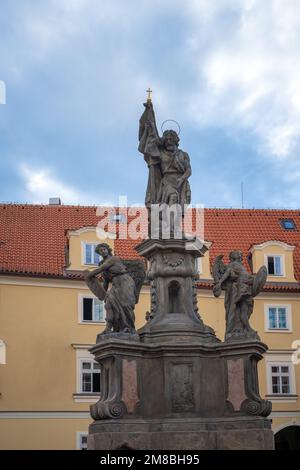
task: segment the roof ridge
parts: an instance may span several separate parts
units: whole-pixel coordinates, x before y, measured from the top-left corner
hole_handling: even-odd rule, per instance
[[[129,205],[126,207],[118,206],[114,206],[98,204],[89,205],[73,204],[58,204],[38,203],[16,202],[0,202],[0,207],[33,207],[62,208],[93,208],[102,207],[116,209],[124,209],[133,207],[138,209],[146,206],[134,206]],[[230,207],[232,208],[224,207],[204,207],[203,210],[211,212],[219,211],[228,212],[232,212],[232,211],[249,213],[250,212],[295,212],[300,214],[300,208],[254,208],[244,208]],[[192,206],[191,209],[198,209]]]
[[[86,208],[105,207],[111,207],[109,206],[103,206],[95,204],[93,205],[83,205],[77,204],[79,205],[73,204],[57,204],[39,203],[41,204],[25,203],[27,202],[22,203],[8,202],[9,203],[4,202],[0,202],[0,207],[2,206],[15,207],[25,207],[23,206],[30,207],[47,207],[51,208],[64,207],[74,207],[78,208],[79,207]]]

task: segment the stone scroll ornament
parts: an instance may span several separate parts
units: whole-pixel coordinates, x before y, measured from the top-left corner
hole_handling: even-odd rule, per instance
[[[225,292],[225,300],[226,322],[225,341],[244,340],[260,340],[256,331],[251,328],[249,321],[251,315],[253,311],[254,299],[264,287],[267,277],[267,270],[265,266],[261,267],[257,274],[250,274],[243,264],[243,254],[239,251],[232,251],[229,255],[230,262],[227,266],[223,261],[223,255],[217,256],[214,262],[212,270],[213,276],[215,283],[213,291],[215,297],[219,297],[223,289]]]
[[[102,243],[97,246],[95,250],[102,258],[98,267],[92,271],[84,271],[85,280],[89,288],[98,299],[105,302],[106,318],[106,327],[102,334],[115,333],[136,333],[135,326],[135,316],[134,311],[135,305],[138,301],[141,288],[145,278],[145,267],[143,261],[137,260],[124,260],[112,254],[112,250],[108,244]],[[101,274],[102,280],[98,279]],[[111,288],[108,289],[111,284]]]

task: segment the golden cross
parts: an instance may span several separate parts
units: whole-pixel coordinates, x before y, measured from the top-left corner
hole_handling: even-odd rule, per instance
[[[151,91],[150,87],[146,90],[147,94],[148,92],[147,101],[151,102],[151,97],[152,89]]]

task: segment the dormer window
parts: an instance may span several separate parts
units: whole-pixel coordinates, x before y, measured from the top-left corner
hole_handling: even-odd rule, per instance
[[[282,226],[285,230],[295,230],[296,228],[296,227],[295,223],[293,219],[283,219],[280,221]]]
[[[98,265],[101,259],[100,255],[94,251],[96,247],[98,245],[94,243],[84,243],[84,264],[89,265]]]
[[[280,255],[268,255],[267,258],[267,264],[268,274],[272,276],[283,276],[283,257]]]
[[[253,271],[257,273],[263,263],[267,268],[268,274],[273,281],[281,281],[280,277],[283,278],[287,282],[297,282],[294,273],[294,264],[293,253],[295,246],[276,240],[269,240],[258,245],[254,245],[249,249],[253,256]]]
[[[112,214],[110,217],[110,219],[112,222],[123,223],[126,221],[125,215],[123,214]]]

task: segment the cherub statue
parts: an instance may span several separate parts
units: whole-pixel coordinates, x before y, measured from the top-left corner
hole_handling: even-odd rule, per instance
[[[222,261],[224,255],[219,255],[215,260],[212,270],[215,283],[213,290],[215,297],[219,297],[223,289],[225,292],[225,300],[226,322],[225,341],[245,339],[260,339],[256,331],[251,328],[249,321],[251,315],[253,311],[254,302],[253,298],[260,292],[265,284],[267,277],[267,270],[265,266],[261,267],[257,274],[250,274],[242,263],[243,257],[241,251],[232,251],[229,256],[230,262],[227,266]]]
[[[102,334],[113,332],[118,332],[135,333],[135,318],[134,311],[135,305],[138,301],[140,292],[145,276],[145,268],[143,262],[138,260],[122,260],[118,257],[113,255],[110,247],[107,243],[102,243],[97,246],[95,250],[102,258],[98,267],[92,271],[85,271],[85,279],[87,284],[90,289],[99,300],[105,301],[106,319],[106,327]],[[97,277],[100,273],[102,276],[102,281]],[[110,290],[108,290],[110,282],[112,286]]]

